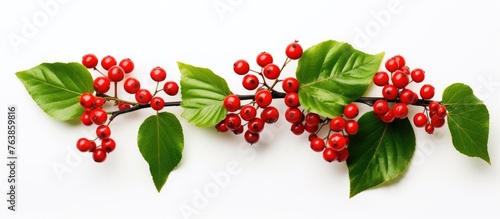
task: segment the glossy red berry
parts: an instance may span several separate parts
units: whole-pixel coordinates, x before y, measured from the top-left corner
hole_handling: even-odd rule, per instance
[[[225,122],[225,120],[224,120],[220,122],[216,125],[216,130],[219,132],[227,132],[229,130],[226,125]]]
[[[93,109],[90,114],[92,122],[97,125],[103,125],[107,120],[107,112],[100,108],[95,108],[97,109]]]
[[[434,101],[433,101],[429,103],[429,110],[432,111],[437,111],[437,110],[440,105],[440,104]]]
[[[350,135],[354,135],[358,132],[359,128],[359,125],[357,121],[353,120],[350,120],[346,121],[346,124],[344,129],[346,133]]]
[[[296,42],[291,43],[286,47],[286,51],[285,52],[288,58],[294,60],[298,59],[302,56],[303,52],[303,48],[301,46],[298,42],[299,41],[294,41]]]
[[[116,142],[111,138],[108,138],[101,141],[101,147],[108,153],[110,153],[115,150],[116,146]]]
[[[82,64],[87,68],[95,68],[97,66],[98,62],[98,58],[93,54],[87,54],[82,57]]]
[[[96,78],[93,83],[93,87],[96,93],[100,93],[103,94],[109,91],[110,89],[110,81],[108,78],[103,76],[100,76]]]
[[[400,68],[399,64],[397,60],[393,58],[389,59],[388,59],[385,64],[386,69],[390,72],[394,72]]]
[[[416,127],[423,127],[428,123],[428,119],[426,115],[424,113],[420,112],[418,113],[416,113],[413,118],[413,123],[414,123]]]
[[[378,115],[382,115],[386,113],[389,109],[389,105],[388,105],[387,101],[383,100],[376,100],[373,106],[374,113]]]
[[[416,68],[411,71],[411,77],[413,81],[418,83],[422,82],[425,78],[425,73],[422,69],[418,68]]]
[[[324,160],[328,162],[332,162],[336,160],[338,155],[337,156],[337,152],[331,148],[327,148],[323,150],[323,156]]]
[[[235,130],[241,126],[241,119],[238,115],[233,113],[230,113],[226,115],[225,122],[226,127],[230,130]]]
[[[271,106],[267,106],[269,107],[264,108],[260,116],[262,120],[266,123],[271,124],[276,122],[279,118],[279,112],[276,107]]]
[[[255,118],[257,113],[257,111],[254,107],[250,105],[246,105],[241,108],[240,113],[241,118],[246,121],[249,121]]]
[[[325,143],[323,139],[316,137],[317,138],[313,138],[310,142],[310,146],[313,151],[318,152],[322,152],[325,148]]]
[[[243,87],[248,90],[252,90],[256,89],[259,85],[259,81],[258,77],[252,74],[248,74],[244,76],[242,82]]]
[[[118,108],[119,110],[123,110],[131,108],[130,104],[121,102],[118,103]]]
[[[141,87],[140,81],[135,78],[131,77],[125,80],[123,85],[126,92],[130,94],[135,94]]]
[[[344,116],[347,118],[352,119],[358,116],[359,112],[359,110],[358,106],[354,103],[350,103],[344,107]]]
[[[250,69],[249,63],[245,60],[241,59],[239,60],[237,60],[233,65],[233,69],[235,73],[239,75],[243,75],[248,73]]]
[[[385,114],[381,115],[379,115],[379,117],[382,122],[389,123],[393,122],[395,119],[395,117],[392,109],[389,109]]]
[[[89,111],[85,110],[87,111],[83,112],[80,118],[81,123],[86,126],[89,126],[93,124],[92,120],[91,119],[91,114],[90,112],[92,111],[88,110]]]
[[[277,79],[280,75],[281,72],[280,67],[275,64],[271,63],[267,65],[263,68],[263,75],[267,78],[272,80]]]
[[[248,143],[253,144],[257,143],[258,142],[260,137],[259,133],[255,133],[248,130],[247,130],[244,135],[244,138]]]
[[[265,124],[263,120],[259,118],[255,118],[251,120],[250,120],[247,125],[249,131],[253,132],[254,133],[260,133],[263,129]]]
[[[309,133],[316,133],[319,129],[319,125],[308,125],[306,122],[304,125],[305,132],[306,130]]]
[[[163,98],[158,96],[154,96],[156,97],[152,97],[152,100],[151,98],[150,104],[152,108],[153,109],[157,111],[159,111],[163,109],[165,104],[165,102]]]
[[[173,81],[168,81],[164,84],[163,89],[163,90],[167,95],[172,96],[178,95],[177,94],[179,90],[179,87],[177,83]]]
[[[105,102],[105,100],[101,97],[96,97],[93,102],[92,104],[92,108],[98,108],[103,106]]]
[[[313,126],[318,126],[321,121],[321,119],[319,115],[315,113],[308,113],[305,117],[305,121],[306,125]]]
[[[346,123],[345,119],[339,116],[339,117],[332,118],[329,125],[330,125],[330,129],[333,131],[339,132],[343,130],[345,127]]]
[[[87,108],[91,108],[95,99],[94,95],[90,94],[92,93],[84,92],[86,93],[82,93],[80,96],[79,102],[82,107]]]
[[[429,134],[433,134],[435,129],[433,125],[430,123],[428,123],[425,127],[425,131]]]
[[[339,151],[345,148],[347,143],[346,139],[343,134],[337,133],[333,133],[329,138],[328,143],[329,147],[335,150],[335,151]]]
[[[402,119],[406,118],[408,114],[408,108],[406,104],[402,103],[396,103],[393,107],[393,109],[392,110],[395,117],[395,118]]]
[[[433,86],[429,84],[426,84],[422,86],[420,90],[420,96],[424,99],[432,99],[434,97],[435,91]]]
[[[100,148],[96,148],[93,152],[93,160],[96,162],[100,163],[105,161],[107,156],[107,154],[105,150],[106,149]]]
[[[398,94],[398,89],[395,85],[389,84],[387,85],[385,85],[382,90],[382,94],[384,98],[385,99],[391,101],[396,99],[399,93]]]
[[[116,60],[113,56],[108,55],[104,57],[103,57],[101,61],[101,66],[106,70],[108,70],[113,66],[117,65],[117,61]]]
[[[384,86],[388,84],[389,82],[389,76],[387,72],[383,71],[378,71],[374,76],[373,81],[375,85],[380,86]]]
[[[273,58],[271,54],[267,52],[262,52],[257,56],[256,61],[259,66],[263,68],[267,65],[271,63],[273,63]]]
[[[405,87],[409,84],[410,79],[409,79],[408,75],[399,70],[397,70],[397,71],[393,73],[392,78],[392,82],[395,87],[401,89]]]
[[[271,92],[268,90],[261,90],[257,92],[255,96],[255,101],[259,107],[265,108],[266,107],[270,105],[273,99]]]
[[[89,139],[85,138],[81,138],[77,140],[76,146],[79,151],[84,152],[88,152],[90,150],[91,146],[91,141]]]
[[[284,99],[285,105],[289,107],[296,107],[300,106],[299,97],[297,93],[293,92],[288,92],[290,93],[287,93]]]
[[[132,60],[128,58],[121,60],[119,64],[119,66],[123,69],[126,74],[127,72],[127,74],[133,71],[135,66]]]
[[[96,136],[100,139],[105,139],[110,137],[111,133],[111,128],[110,130],[109,126],[105,125],[101,125],[96,128]]]
[[[297,79],[292,77],[287,77],[289,78],[285,78],[282,82],[282,86],[283,90],[287,93],[292,92],[298,92],[299,88],[299,83]]]
[[[296,123],[300,121],[302,116],[303,116],[301,110],[297,108],[288,108],[285,113],[285,117],[288,122],[292,123]]]
[[[149,90],[145,89],[139,89],[135,94],[135,98],[138,103],[141,104],[147,104],[151,101],[152,97],[152,95]]]
[[[401,102],[407,104],[413,104],[415,96],[413,91],[409,89],[405,89],[403,90],[402,90],[399,97]],[[418,99],[418,96],[417,97]]]
[[[447,115],[447,110],[445,106],[441,105],[440,104],[437,108],[436,112],[436,116],[438,116],[440,118],[445,118]]]
[[[240,106],[241,106],[241,102],[239,97],[238,96],[234,94],[229,94],[231,95],[226,96],[223,102],[223,105],[226,110],[230,112],[234,112],[238,110],[239,110]]]
[[[291,125],[291,129],[290,129],[292,133],[296,135],[300,135],[304,133],[305,129],[304,125],[303,124],[298,122],[299,123],[294,123]]]
[[[233,130],[231,131],[236,135],[238,135],[243,133],[244,129],[244,128],[241,124],[240,126]]]
[[[337,152],[337,161],[342,162],[346,161],[347,160],[349,156],[349,152],[347,148],[345,148],[342,150]]]
[[[406,63],[404,57],[400,55],[395,55],[397,56],[391,57],[399,64],[397,65],[401,68],[400,69],[404,67],[405,67]]]
[[[94,142],[96,141],[90,141],[91,146],[90,147],[89,152],[93,152],[97,147],[96,143]]]
[[[150,71],[150,76],[153,81],[160,82],[165,80],[167,76],[166,70],[161,67],[158,66],[154,68]]]
[[[438,117],[440,116],[434,115],[431,119],[431,124],[436,128],[441,128],[445,123],[445,119],[443,118]]]

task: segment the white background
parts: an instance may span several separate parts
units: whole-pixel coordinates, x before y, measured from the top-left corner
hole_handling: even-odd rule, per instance
[[[0,22],[2,114],[6,115],[7,104],[17,104],[19,111],[18,212],[7,212],[7,203],[0,205],[2,218],[183,218],[180,208],[192,207],[192,218],[330,218],[334,217],[409,218],[461,218],[498,217],[500,198],[500,152],[498,140],[500,73],[500,1],[405,1],[393,0],[371,1],[266,1],[234,0],[158,1],[68,1],[41,0],[37,1],[0,1]],[[32,100],[14,74],[44,62],[78,62],[85,53],[94,53],[100,57],[110,54],[119,59],[129,57],[137,64],[134,73],[148,88],[154,85],[148,81],[148,70],[158,65],[167,69],[168,79],[179,81],[176,61],[207,67],[227,79],[233,91],[243,93],[239,76],[232,72],[233,61],[242,58],[253,61],[258,53],[265,50],[273,54],[279,64],[285,59],[284,47],[297,38],[305,48],[328,39],[350,42],[357,48],[370,53],[386,52],[386,58],[398,54],[404,55],[409,66],[425,68],[427,75],[426,82],[435,84],[438,99],[445,87],[455,82],[464,82],[470,85],[484,101],[491,113],[489,148],[492,166],[476,158],[469,158],[455,151],[446,127],[429,136],[420,129],[416,130],[417,150],[407,174],[395,183],[366,191],[350,199],[347,169],[344,163],[326,163],[319,153],[312,152],[305,137],[297,137],[290,133],[288,124],[283,121],[267,127],[259,145],[248,146],[241,136],[220,135],[212,129],[197,128],[180,119],[184,129],[185,147],[180,167],[173,172],[160,193],[155,190],[147,165],[136,146],[136,135],[140,122],[153,112],[148,110],[119,117],[111,125],[118,147],[103,164],[95,164],[89,154],[76,153],[75,142],[79,137],[93,137],[94,129],[75,123],[59,123],[43,113]],[[205,188],[216,185],[210,174],[225,171],[228,164],[238,165],[238,173],[230,176],[229,182],[205,200],[199,199]],[[4,165],[0,186],[2,193],[7,190],[7,169]],[[53,165],[64,165],[72,171],[57,176]],[[283,74],[292,77],[296,64],[292,63]],[[379,95],[379,88],[371,87],[368,95]],[[179,117],[181,108],[167,109]],[[16,44],[10,41],[15,36],[25,38]],[[55,4],[47,11],[42,5],[47,2]],[[278,100],[276,106],[283,112],[285,107]],[[6,116],[1,116],[1,124],[6,124]],[[31,32],[22,31],[32,25]],[[179,100],[179,96],[168,100]]]

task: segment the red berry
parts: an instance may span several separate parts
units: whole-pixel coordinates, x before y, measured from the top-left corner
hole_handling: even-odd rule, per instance
[[[167,81],[164,85],[163,89],[166,94],[170,96],[174,96],[178,93],[179,89],[179,87],[177,83],[173,81]]]
[[[348,120],[346,123],[345,129],[346,133],[350,135],[354,135],[358,132],[359,128],[359,125],[357,121],[353,120]]]
[[[392,77],[392,81],[395,87],[401,89],[407,86],[408,85],[410,80],[409,79],[408,75],[399,70],[395,72],[394,72]]]
[[[395,85],[389,84],[387,85],[385,85],[382,90],[382,94],[384,98],[385,99],[391,101],[396,99],[399,93],[398,94],[398,89]]]
[[[347,148],[345,148],[342,150],[337,152],[337,161],[342,162],[347,160],[349,156],[349,152]]]
[[[110,130],[109,126],[105,125],[101,125],[96,128],[96,136],[100,139],[105,139],[110,137],[111,133],[111,128]]]
[[[438,117],[440,116],[434,115],[435,116],[431,117],[431,123],[435,128],[439,128],[443,126],[445,123],[445,119],[443,118]]]
[[[152,96],[149,90],[145,89],[139,89],[135,94],[135,98],[138,103],[141,104],[148,104],[152,98]]]
[[[359,112],[359,109],[355,103],[350,103],[344,107],[344,116],[350,119],[352,119],[358,116]]]
[[[271,104],[273,98],[271,92],[268,90],[259,90],[255,95],[255,101],[259,107],[265,108]]]
[[[418,83],[422,82],[425,78],[425,71],[423,71],[423,70],[419,68],[416,68],[411,71],[411,77],[413,81]]]
[[[436,112],[438,108],[440,105],[440,104],[434,101],[433,101],[429,103],[429,109],[430,111],[434,111]]]
[[[230,113],[226,115],[225,122],[226,127],[230,130],[235,130],[241,126],[241,119],[238,115],[233,113]]]
[[[438,116],[440,118],[445,118],[447,115],[447,110],[445,106],[441,105],[439,105],[436,111],[436,116]]]
[[[332,118],[329,125],[330,125],[330,129],[333,131],[339,132],[343,130],[345,127],[346,123],[345,119],[339,116],[339,117]]]
[[[309,133],[314,133],[318,131],[319,127],[319,125],[308,125],[307,123],[305,124],[304,125],[305,132],[306,130]]]
[[[82,124],[86,126],[89,126],[93,124],[92,120],[91,119],[91,115],[90,110],[87,110],[83,112],[80,118]]]
[[[92,122],[97,125],[103,125],[107,120],[107,112],[100,108],[95,108],[97,109],[92,110],[90,115],[91,117]]]
[[[328,142],[329,147],[336,151],[339,151],[345,148],[347,144],[346,137],[345,139],[344,135],[337,133],[335,133],[331,135]]]
[[[399,64],[397,65],[401,67],[399,68],[401,68],[405,67],[406,63],[404,57],[400,55],[395,55],[397,56],[391,57]]]
[[[105,100],[101,97],[96,97],[93,102],[92,105],[93,108],[98,108],[103,106],[105,102]]]
[[[266,65],[263,70],[263,75],[267,78],[272,80],[277,79],[280,75],[281,72],[280,67],[279,67],[275,64],[271,63],[267,65]]]
[[[395,117],[392,109],[389,109],[385,114],[381,115],[379,115],[379,117],[382,122],[389,123],[393,122],[395,119]]]
[[[259,118],[255,118],[251,120],[250,120],[247,125],[248,126],[248,130],[254,133],[260,133],[263,129],[265,124],[263,120]]]
[[[257,113],[257,111],[254,107],[250,105],[246,105],[241,108],[240,113],[241,118],[246,121],[249,121],[255,118]]]
[[[396,103],[393,108],[392,110],[395,117],[395,118],[402,119],[406,118],[408,114],[408,108],[406,104],[402,103]]]
[[[84,92],[86,93],[82,93],[80,96],[79,102],[81,106],[83,106],[85,108],[91,108],[95,99],[94,95],[90,94],[92,93]]]
[[[133,71],[134,69],[134,64],[132,60],[128,58],[121,60],[119,64],[119,66],[123,69],[125,73],[129,73]]]
[[[420,112],[421,113],[416,113],[413,118],[413,121],[416,127],[423,127],[427,124],[428,120],[426,115],[424,113]]]
[[[420,96],[424,99],[431,99],[433,98],[435,93],[434,88],[433,86],[429,84],[426,84],[422,86],[420,90]]]
[[[117,65],[117,61],[116,60],[113,56],[108,55],[104,57],[103,57],[101,61],[101,66],[106,70],[108,70],[113,66]]]
[[[388,103],[384,100],[376,100],[373,106],[374,113],[378,115],[382,115],[386,113],[389,109]]]
[[[271,63],[273,63],[273,58],[271,54],[266,52],[262,52],[257,56],[256,61],[259,66],[263,68],[267,65]]]
[[[102,148],[98,148],[93,151],[93,157],[94,161],[100,163],[104,161],[105,161],[105,160],[107,156],[105,149]]]
[[[248,74],[244,76],[242,82],[243,87],[248,90],[252,90],[256,89],[259,85],[259,81],[258,77],[252,74]]]
[[[397,60],[393,58],[389,59],[388,59],[385,64],[386,69],[390,72],[394,72],[400,68],[399,64]]]
[[[95,68],[97,66],[98,62],[98,58],[93,54],[87,54],[82,57],[82,64],[87,68]]]
[[[412,102],[409,104],[415,104],[419,99],[418,94],[414,92],[413,91],[413,95]]]
[[[227,132],[229,130],[226,125],[225,122],[225,120],[224,120],[220,122],[216,125],[216,130],[219,132]]]
[[[165,102],[162,97],[156,96],[154,98],[153,96],[150,102],[151,106],[154,110],[159,111],[163,109],[165,104]]]
[[[108,153],[109,153],[115,150],[116,146],[116,145],[115,141],[111,138],[108,138],[101,141],[101,147]]]
[[[408,104],[412,104],[414,101],[415,96],[413,91],[409,89],[405,89],[401,91],[400,97],[400,101],[403,103]],[[418,99],[418,96],[417,97]]]
[[[373,80],[375,85],[380,86],[384,86],[388,84],[389,82],[389,76],[387,72],[383,71],[378,71],[374,76]]]
[[[96,143],[94,142],[96,141],[90,141],[91,146],[90,147],[89,152],[93,152],[97,147]]]
[[[229,94],[231,95],[226,96],[223,102],[224,107],[227,111],[231,112],[235,112],[235,111],[239,110],[240,106],[241,106],[241,102],[239,97],[238,96],[234,94]]]
[[[123,110],[131,108],[130,104],[121,102],[118,103],[118,108],[119,110]]]
[[[135,94],[141,87],[140,81],[135,78],[131,77],[125,80],[123,85],[126,92],[130,94]]]
[[[289,78],[285,78],[282,82],[282,86],[283,90],[287,93],[292,92],[298,92],[299,88],[299,83],[297,79],[292,77],[287,77]]]
[[[247,142],[251,144],[254,144],[258,142],[260,137],[259,134],[260,133],[254,133],[248,130],[247,130],[244,135],[244,137]]]
[[[244,129],[244,128],[241,124],[240,126],[233,130],[232,131],[235,135],[239,135],[239,134],[243,133]]]
[[[310,142],[310,146],[313,151],[318,152],[322,152],[325,148],[325,143],[323,139],[316,137],[317,138],[313,138]]]
[[[429,134],[433,134],[435,128],[434,127],[431,123],[428,123],[425,127],[425,131]]]
[[[91,146],[91,141],[89,139],[83,138],[81,138],[77,140],[76,146],[79,151],[84,152],[88,152],[90,150]]]
[[[301,123],[293,123],[291,126],[291,132],[296,135],[302,135],[305,130],[305,128],[303,124]]]
[[[337,152],[331,148],[327,148],[323,150],[323,156],[324,160],[326,160],[328,162],[332,162],[337,159]]]
[[[319,115],[315,113],[308,113],[305,117],[305,119],[306,125],[313,126],[318,126],[321,121],[321,119]]]
[[[262,111],[260,116],[262,120],[266,123],[271,124],[276,122],[279,118],[279,112],[276,107],[271,106],[267,106],[269,107],[264,108],[264,110]]]
[[[317,134],[313,133],[312,133],[310,133],[308,137],[308,141],[313,141],[311,140],[318,137]]]
[[[303,52],[303,50],[301,46],[298,42],[299,41],[294,41],[296,42],[291,43],[286,47],[286,51],[285,52],[288,58],[294,60],[298,59],[302,56]]]
[[[250,68],[249,64],[246,60],[240,59],[241,60],[237,60],[233,65],[233,71],[239,75],[243,75],[249,72]]]
[[[300,106],[299,97],[297,93],[293,92],[288,92],[290,93],[287,93],[284,99],[286,106],[291,107],[296,107]]]
[[[303,114],[300,109],[296,108],[288,108],[285,113],[285,117],[288,122],[292,123],[296,123],[300,121]]]
[[[101,76],[100,76],[96,78],[93,83],[93,87],[96,93],[99,93],[103,94],[109,91],[110,87],[110,81],[107,77]]]
[[[166,79],[167,75],[165,70],[161,67],[158,66],[154,68],[150,71],[150,76],[152,79],[153,80],[157,82],[160,82]]]

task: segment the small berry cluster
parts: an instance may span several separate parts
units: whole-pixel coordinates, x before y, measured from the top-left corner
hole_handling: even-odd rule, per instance
[[[250,91],[256,90],[255,95],[252,96],[253,101],[246,104],[242,105],[240,96],[233,94],[228,95],[224,100],[223,104],[228,113],[223,121],[216,125],[217,131],[222,132],[232,131],[236,135],[244,133],[244,137],[247,142],[251,144],[257,143],[264,128],[265,124],[274,124],[279,118],[279,112],[276,107],[271,106],[274,97],[272,93],[278,93],[273,89],[278,82],[283,82],[283,87],[293,78],[288,78],[282,81],[278,79],[284,67],[292,60],[298,59],[302,56],[303,50],[299,43],[296,41],[287,46],[285,52],[287,58],[281,68],[273,62],[273,56],[267,52],[262,52],[257,55],[256,62],[261,69],[261,71],[250,70],[250,65],[246,60],[242,59],[236,61],[233,66],[234,72],[239,75],[244,75],[242,82],[243,87]],[[294,89],[297,103],[298,105],[298,97],[297,93],[298,87],[298,81],[294,79],[297,86],[286,90]],[[262,77],[262,82],[260,81],[258,76]],[[258,115],[260,110],[260,118]]]
[[[375,85],[382,87],[382,95],[384,99],[378,100],[373,104],[373,110],[380,120],[386,123],[390,123],[397,119],[403,119],[407,118],[409,112],[408,105],[415,105],[419,100],[419,95],[407,87],[411,82],[419,83],[424,81],[425,77],[425,71],[420,68],[416,68],[412,70],[407,66],[404,57],[400,55],[396,55],[385,62],[385,67],[388,72],[384,71],[380,71],[375,74],[373,81]],[[414,124],[418,127],[425,127],[427,133],[432,134],[435,128],[441,127],[445,124],[446,111],[445,107],[436,102],[431,102],[431,105],[435,106],[432,110],[425,107],[424,113],[418,113],[414,117]],[[420,89],[420,97],[425,101],[429,101],[434,97],[435,93],[434,87],[429,84],[424,84]],[[395,102],[391,109],[388,102]],[[436,116],[438,107],[442,113]],[[429,111],[426,116],[425,112]],[[434,117],[435,122],[432,121]],[[429,118],[431,118],[429,123]]]

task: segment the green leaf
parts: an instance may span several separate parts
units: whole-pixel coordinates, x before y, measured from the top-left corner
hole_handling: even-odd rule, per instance
[[[16,75],[23,84],[30,95],[33,99],[44,112],[50,116],[58,120],[63,121],[79,118],[85,109],[79,105],[79,99],[80,95],[85,92],[93,92],[93,79],[89,71],[82,65],[78,63],[43,63],[29,70],[17,72]]]
[[[198,67],[179,62],[177,63],[181,73],[181,91],[182,101],[181,106],[183,109],[181,116],[189,122],[200,127],[209,127],[214,126],[218,123],[223,120],[227,112],[223,106],[223,101],[227,95],[232,94],[225,80],[219,76],[213,73],[210,69]]]
[[[473,90],[468,86],[460,83],[456,83],[451,85],[445,89],[443,93],[442,102],[448,110],[447,122],[451,134],[454,147],[460,152],[471,157],[478,157],[490,164],[490,160],[487,148],[489,131],[489,113],[487,107],[473,94]]]
[[[314,112],[326,117],[332,118],[342,114],[344,106],[355,100],[363,95],[372,81],[373,76],[378,70],[384,54],[370,55],[355,49],[349,44],[331,40],[320,43],[305,50],[302,56],[299,60],[296,75],[297,78],[300,83],[299,96],[300,102],[304,109],[310,112]]]
[[[349,171],[350,183],[350,198],[361,192],[389,181],[397,177],[406,170],[413,155],[415,150],[416,141],[412,126],[410,122],[407,118],[402,120],[397,119],[393,122],[388,124],[381,121],[372,111],[365,114],[358,120],[360,129],[356,135],[352,137],[348,148],[350,155],[347,163]]]
[[[162,112],[147,118],[140,126],[137,139],[140,152],[149,165],[150,172],[156,187],[159,193],[165,183],[170,173],[179,163],[181,161],[184,142],[182,127],[178,119],[173,114],[166,112]]]

